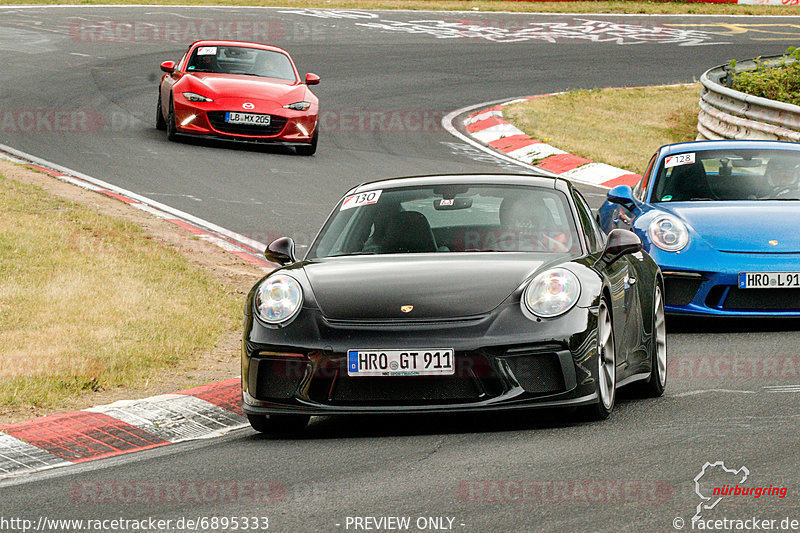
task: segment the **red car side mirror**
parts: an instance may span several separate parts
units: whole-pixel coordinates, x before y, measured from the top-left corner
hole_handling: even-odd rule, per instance
[[[306,85],[315,85],[320,83],[320,78],[318,75],[311,73],[307,73],[305,81]]]
[[[160,68],[163,72],[170,74],[174,72],[175,68],[175,62],[173,61],[164,61],[166,62],[161,63]]]

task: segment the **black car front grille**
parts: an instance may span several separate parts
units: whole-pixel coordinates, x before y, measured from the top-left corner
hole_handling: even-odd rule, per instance
[[[257,365],[251,372],[255,371],[257,375],[255,397],[259,399],[286,399],[293,396],[305,374],[307,365],[305,361],[292,358],[283,359],[253,358],[251,364]]]
[[[783,310],[800,310],[800,289],[740,289],[737,287],[731,287],[726,298],[722,304],[723,309],[750,310],[770,310],[774,311]]]
[[[333,402],[338,403],[400,403],[404,404],[476,400],[481,392],[472,379],[460,377],[423,376],[421,377],[348,377],[337,380],[333,393]]]
[[[561,392],[565,390],[564,377],[558,354],[550,351],[516,349],[507,351],[503,359],[507,364],[509,369],[518,383],[527,393],[539,394]]]
[[[422,405],[434,403],[461,403],[482,400],[500,395],[504,390],[503,385],[486,356],[477,352],[467,354],[456,354],[456,367],[454,375],[444,376],[380,376],[352,377],[347,375],[346,358],[341,358],[341,363],[322,364],[315,370],[308,388],[309,399],[331,405],[346,405],[350,406],[365,405]]]
[[[284,128],[288,120],[286,117],[271,115],[270,126],[264,126],[254,125],[230,124],[225,122],[225,111],[211,111],[206,114],[212,127],[216,130],[223,133],[235,135],[264,136],[274,136],[280,133]]]
[[[665,288],[665,304],[671,306],[684,306],[689,304],[694,298],[704,280],[699,274],[694,276],[684,275],[671,275],[665,272],[664,276]]]

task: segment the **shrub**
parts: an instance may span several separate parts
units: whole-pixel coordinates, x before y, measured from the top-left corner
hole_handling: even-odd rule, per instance
[[[781,64],[774,66],[766,66],[757,59],[755,70],[736,73],[733,79],[733,89],[747,94],[796,105],[800,105],[800,49],[790,47],[786,52],[786,57],[796,60],[789,63],[786,59]],[[736,64],[732,61],[731,65],[732,71]]]

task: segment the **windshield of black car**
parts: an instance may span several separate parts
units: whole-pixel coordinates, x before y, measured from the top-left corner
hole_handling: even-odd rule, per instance
[[[668,155],[661,162],[651,197],[652,202],[775,200],[800,200],[800,151],[782,150],[769,150],[721,149]]]
[[[246,75],[296,81],[296,76],[290,60],[285,54],[273,51],[253,48],[234,46],[199,46],[194,49],[186,68],[187,72],[220,73]]]
[[[373,190],[345,197],[338,205],[309,251],[307,259],[349,255],[470,252],[534,252],[579,254],[581,247],[574,220],[565,195],[558,191],[538,187],[483,185],[443,185],[439,186],[392,188],[383,190]]]

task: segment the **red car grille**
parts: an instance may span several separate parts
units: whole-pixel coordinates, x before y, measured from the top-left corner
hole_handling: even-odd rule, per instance
[[[213,128],[218,131],[226,134],[237,135],[260,136],[273,136],[279,134],[284,128],[288,120],[286,117],[271,115],[270,126],[265,126],[234,124],[229,124],[225,122],[225,111],[212,111],[207,113],[208,120]]]

